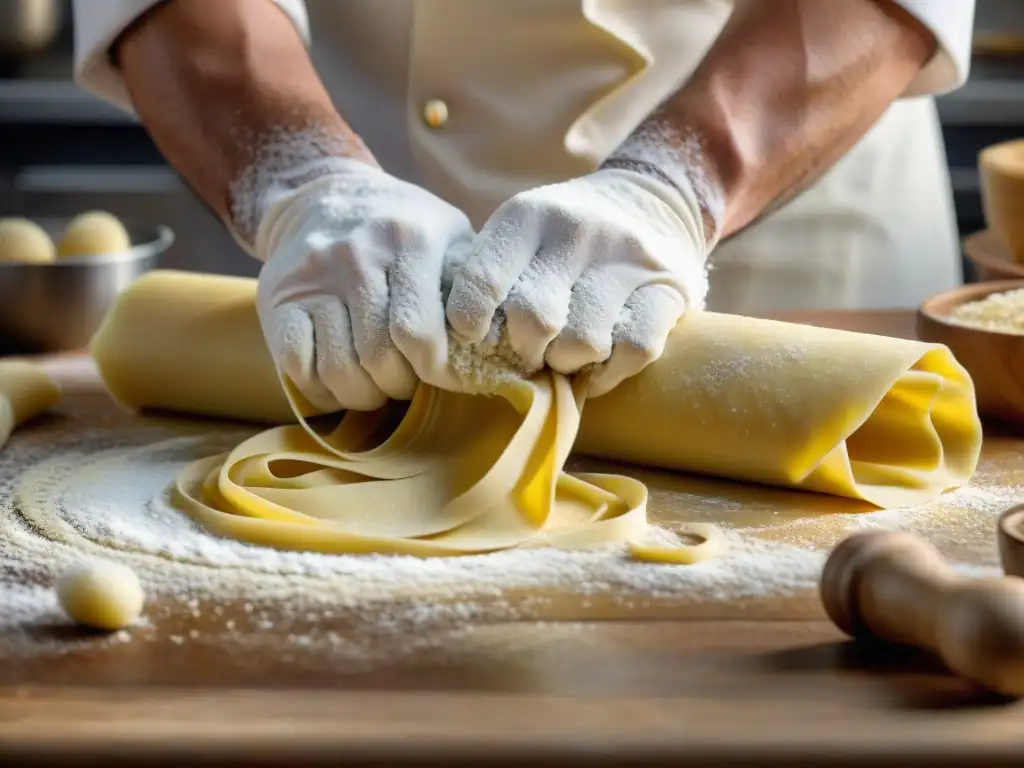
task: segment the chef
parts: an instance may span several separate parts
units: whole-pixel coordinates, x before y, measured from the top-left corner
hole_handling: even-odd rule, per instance
[[[927,95],[955,89],[968,75],[974,0],[323,0],[305,5],[301,0],[75,0],[76,78],[93,93],[136,113],[166,158],[262,265],[257,310],[273,358],[301,392],[320,409],[376,409],[388,398],[409,399],[418,380],[459,387],[449,360],[455,346],[531,371],[546,364],[564,374],[591,369],[590,395],[598,397],[660,356],[668,333],[686,311],[701,308],[743,312],[782,307],[906,306],[959,281],[959,260],[946,166],[933,102]]]

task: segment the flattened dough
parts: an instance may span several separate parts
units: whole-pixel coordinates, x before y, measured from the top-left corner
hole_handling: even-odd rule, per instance
[[[27,361],[21,360],[0,360],[0,448],[6,443],[14,429],[19,425],[48,409],[57,403],[60,397],[60,391],[57,385],[49,375],[39,367]]]
[[[423,555],[478,551],[532,544],[579,546],[594,540],[633,540],[645,529],[646,490],[632,478],[606,475],[571,476],[560,471],[571,449],[615,460],[829,493],[863,500],[881,507],[922,503],[968,481],[980,454],[981,430],[970,378],[944,346],[709,313],[692,313],[674,330],[662,359],[606,396],[588,402],[580,424],[581,384],[549,372],[509,385],[495,397],[451,394],[422,385],[403,417],[398,403],[374,414],[349,413],[327,431],[318,431],[305,420],[259,434],[229,454],[192,465],[178,481],[180,503],[210,528],[238,538],[274,546],[329,551],[397,551]],[[264,346],[254,308],[255,280],[159,271],[142,277],[123,293],[93,341],[92,351],[110,392],[125,406],[282,423],[313,415],[309,405],[285,392]]]

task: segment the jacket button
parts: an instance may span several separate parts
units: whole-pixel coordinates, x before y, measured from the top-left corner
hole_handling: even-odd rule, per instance
[[[424,124],[431,129],[438,129],[442,128],[447,124],[449,115],[447,104],[443,100],[437,99],[431,99],[423,106],[422,117]]]

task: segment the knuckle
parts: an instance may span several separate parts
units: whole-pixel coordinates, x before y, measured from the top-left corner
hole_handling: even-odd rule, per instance
[[[595,328],[591,326],[582,326],[578,324],[569,324],[562,332],[559,338],[566,346],[579,351],[588,353],[593,358],[602,360],[610,354],[612,345],[610,338],[606,338]]]
[[[401,253],[413,253],[417,254],[427,252],[431,250],[435,238],[429,227],[425,222],[417,221],[406,221],[399,224],[395,223],[385,229],[389,245],[393,251]]]
[[[313,346],[313,337],[311,325],[307,317],[302,313],[290,307],[290,310],[271,318],[269,322],[272,326],[270,335],[275,355],[280,364],[294,367],[302,365],[310,356]]]
[[[320,382],[344,408],[358,410],[372,410],[381,406],[387,399],[358,369],[358,363],[333,359],[324,361],[318,368],[318,377]]]
[[[392,321],[390,331],[392,339],[396,347],[403,349],[430,347],[436,346],[437,342],[433,334],[423,325],[411,322],[405,318],[397,318]]]
[[[501,208],[501,212],[498,218],[502,222],[513,222],[525,215],[532,215],[538,208],[544,205],[543,198],[538,189],[517,194],[504,203]]]
[[[508,322],[520,325],[527,324],[540,333],[548,337],[553,337],[563,330],[565,320],[561,313],[548,302],[530,294],[516,293],[507,300],[503,306]]]
[[[588,365],[604,362],[610,355],[612,346],[591,334],[581,333],[577,330],[565,329],[552,346],[548,359],[549,363],[560,372],[567,373],[573,373]]]
[[[309,377],[306,365],[293,350],[285,349],[278,349],[274,355],[275,361],[283,373],[290,379],[298,385],[304,385]]]
[[[448,306],[449,312],[453,311],[464,319],[468,319],[485,313],[488,307],[499,303],[502,297],[494,280],[490,279],[487,273],[477,267],[469,267],[458,276],[453,283]]]
[[[388,399],[384,393],[374,387],[367,387],[358,386],[354,387],[346,387],[342,395],[334,394],[343,409],[361,411],[372,411],[380,409],[387,403]]]
[[[395,347],[391,346],[389,348],[375,351],[370,358],[361,360],[362,366],[372,380],[374,389],[380,392],[385,401],[389,395],[393,398],[401,400],[409,399],[415,390],[417,380],[408,362]]]
[[[627,332],[616,337],[614,347],[622,357],[630,362],[630,367],[642,368],[659,357],[665,341],[653,333],[631,333]]]
[[[616,239],[618,251],[619,250],[632,255],[646,253],[648,249],[641,236],[630,230],[624,230],[617,233]]]
[[[395,352],[394,344],[390,334],[375,335],[372,341],[367,340],[358,351],[358,364],[369,371],[373,371],[385,365],[390,356]]]

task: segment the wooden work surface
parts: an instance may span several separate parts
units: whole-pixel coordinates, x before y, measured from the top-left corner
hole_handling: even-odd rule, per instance
[[[981,765],[1024,765],[1024,711],[1018,705],[995,701],[913,653],[855,647],[823,619],[767,618],[753,610],[737,620],[508,623],[482,627],[471,643],[440,638],[422,651],[360,673],[334,670],[327,658],[319,665],[294,665],[270,643],[248,654],[210,644],[167,643],[167,634],[188,632],[187,620],[172,627],[154,625],[149,641],[33,662],[0,656],[0,761],[29,757],[37,764],[100,759],[107,765],[162,761],[225,765],[299,765],[313,762],[508,765],[558,758],[606,764],[679,764],[720,760],[730,764],[780,764],[808,758],[846,765],[884,762]],[[914,332],[911,312],[789,314],[784,319],[906,337]],[[993,432],[985,451],[1018,458],[1024,451],[1024,440]],[[102,399],[98,381],[76,381],[68,397]]]

